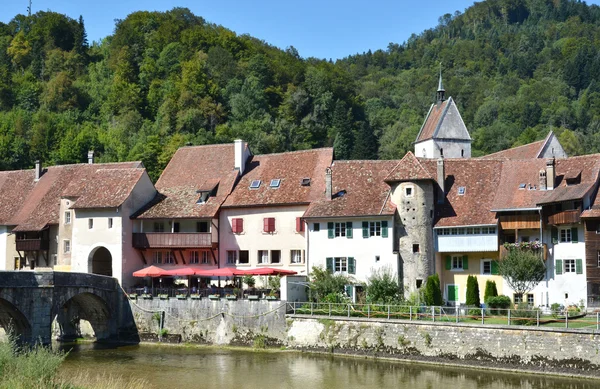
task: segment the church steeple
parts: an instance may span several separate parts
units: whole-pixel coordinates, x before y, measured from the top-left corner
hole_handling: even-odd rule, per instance
[[[441,102],[445,101],[445,90],[443,86],[442,73],[442,65],[440,62],[440,66],[439,83],[437,93],[436,95],[437,99],[437,103],[441,103]]]

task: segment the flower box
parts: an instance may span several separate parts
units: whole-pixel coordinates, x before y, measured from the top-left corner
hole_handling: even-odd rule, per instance
[[[129,294],[128,296],[130,300],[137,300],[137,296],[138,298],[137,294]]]
[[[182,294],[178,294],[177,296],[176,294],[176,298],[179,300],[185,300],[187,299],[187,295]]]
[[[235,295],[227,295],[226,298],[228,300],[233,301],[237,300],[237,296]]]
[[[159,294],[159,299],[162,300],[168,300],[169,298],[168,294]]]
[[[266,295],[265,300],[270,301],[275,301],[279,299],[275,296],[267,296]]]
[[[148,294],[142,294],[142,299],[147,300],[152,300],[152,295]]]
[[[220,300],[220,295],[216,294],[214,295],[210,295],[208,296],[210,300]]]
[[[259,296],[257,295],[248,295],[247,298],[248,300],[253,301],[257,301],[259,300]]]
[[[193,294],[189,297],[193,300],[201,300],[202,296],[198,294]]]

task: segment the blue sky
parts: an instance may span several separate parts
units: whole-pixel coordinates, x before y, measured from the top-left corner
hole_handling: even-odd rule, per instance
[[[113,33],[115,19],[124,19],[129,13],[139,10],[150,10],[165,11],[177,6],[189,8],[194,14],[204,17],[207,21],[220,24],[240,34],[247,33],[281,48],[293,45],[303,57],[331,58],[336,59],[369,50],[385,49],[390,42],[402,43],[413,33],[418,33],[437,24],[438,17],[446,13],[453,13],[457,10],[461,11],[473,4],[473,0],[429,0],[425,2],[401,0],[306,0],[300,1],[278,0],[142,0],[32,0],[33,11],[50,10],[76,18],[83,15],[89,40],[98,40]],[[26,13],[28,0],[1,0],[0,21],[7,22],[19,13]],[[599,4],[600,0],[594,0],[587,3]]]

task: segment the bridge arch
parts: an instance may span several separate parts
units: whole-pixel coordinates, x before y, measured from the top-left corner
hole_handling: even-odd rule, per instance
[[[112,255],[110,251],[105,247],[100,245],[96,247],[91,250],[88,256],[88,272],[95,274],[108,276],[113,277],[112,260]]]
[[[108,339],[111,335],[111,313],[109,309],[107,301],[103,298],[91,292],[85,291],[80,293],[70,296],[62,306],[56,307],[55,317],[60,330],[60,334],[59,339],[64,340],[74,339],[81,336],[80,324],[81,320],[85,320],[90,323],[95,335],[96,340]]]
[[[7,333],[11,330],[16,337],[17,342],[29,341],[31,337],[31,324],[25,315],[12,303],[6,299],[0,298],[0,325]]]

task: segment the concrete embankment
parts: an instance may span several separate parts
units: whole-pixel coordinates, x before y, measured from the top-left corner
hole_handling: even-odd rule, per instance
[[[162,319],[162,328],[182,341],[225,345],[278,346],[301,350],[462,365],[484,368],[517,369],[559,374],[592,376],[600,377],[600,333],[581,332],[576,330],[511,326],[421,322],[417,321],[285,315],[285,303],[262,301],[172,300],[143,300],[132,303],[132,309],[142,340],[156,338]]]

